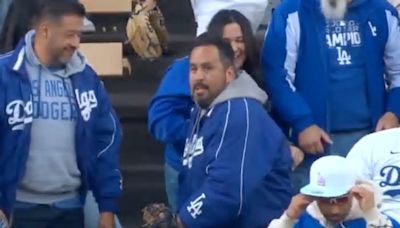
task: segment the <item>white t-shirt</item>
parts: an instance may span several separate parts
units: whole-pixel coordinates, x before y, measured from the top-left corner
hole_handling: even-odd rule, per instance
[[[223,9],[233,9],[237,10],[247,17],[251,24],[254,33],[262,22],[263,24],[264,15],[265,15],[268,3],[268,0],[191,0],[196,22],[198,23],[197,32],[197,36],[207,31],[207,27],[213,16],[219,11]]]
[[[353,166],[357,171],[362,179],[371,180],[382,190],[383,196],[383,203],[380,211],[390,216],[400,222],[400,128],[396,128],[367,135],[358,142],[356,143],[347,156]]]

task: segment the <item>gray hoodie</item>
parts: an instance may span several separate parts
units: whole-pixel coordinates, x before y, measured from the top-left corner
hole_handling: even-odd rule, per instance
[[[238,73],[238,77],[230,83],[228,85],[214,100],[209,107],[212,107],[219,103],[221,103],[227,100],[237,98],[252,98],[257,100],[263,104],[267,101],[268,97],[266,93],[262,90],[246,71],[240,70]]]
[[[71,60],[63,67],[53,68],[47,67],[41,64],[34,51],[33,46],[34,31],[30,31],[25,38],[26,43],[25,52],[25,67],[27,71],[31,82],[34,113],[31,132],[31,140],[25,174],[17,192],[17,200],[23,202],[43,204],[49,204],[78,197],[78,190],[81,185],[81,174],[78,168],[75,147],[75,129],[77,114],[70,76],[81,71],[85,68],[85,60],[77,51],[73,56]]]
[[[219,104],[231,99],[240,98],[252,98],[258,101],[264,105],[267,101],[268,97],[265,91],[260,88],[254,80],[247,72],[243,70],[239,70],[237,78],[228,84],[226,88],[216,97],[210,105],[208,109],[207,115],[211,114],[215,105]],[[196,125],[198,124],[200,119],[205,115],[207,110],[203,109],[197,118]]]

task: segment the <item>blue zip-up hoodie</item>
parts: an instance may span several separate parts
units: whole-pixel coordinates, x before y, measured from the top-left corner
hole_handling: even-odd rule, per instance
[[[291,170],[292,161],[287,140],[279,128],[268,115],[262,105],[267,99],[265,92],[260,89],[247,73],[241,71],[238,78],[231,82],[227,87],[213,102],[207,110],[201,110],[198,106],[193,109],[183,157],[183,169],[180,176],[180,190],[178,207],[180,218],[186,227],[195,228],[222,227],[241,227],[245,228],[266,227],[273,218],[279,217],[289,204],[291,196],[291,182],[289,177]]]
[[[329,119],[329,104],[332,94],[329,94],[329,72],[333,72],[328,63],[329,62],[327,39],[325,35],[326,25],[325,19],[321,12],[319,0],[285,0],[274,12],[273,18],[266,36],[262,53],[262,62],[267,91],[269,91],[274,111],[278,118],[287,128],[286,130],[292,129],[292,139],[296,142],[300,132],[311,125],[315,124],[330,132]],[[380,0],[352,0],[347,13],[357,15],[360,33],[363,43],[360,56],[363,55],[366,75],[366,94],[371,120],[371,126],[375,126],[380,117],[386,112],[390,111],[400,117],[400,31],[397,11],[386,1]],[[390,86],[387,92],[385,86],[385,78]],[[348,99],[344,94],[335,94],[335,96],[344,96],[340,99]]]
[[[92,68],[86,65],[83,71],[76,73],[71,76],[72,85],[76,100],[75,105],[79,113],[76,124],[75,137],[78,168],[81,172],[82,184],[80,190],[82,202],[85,200],[87,189],[92,189],[101,211],[117,212],[117,200],[121,193],[121,174],[119,170],[119,149],[121,142],[122,134],[119,122],[108,98],[103,85]],[[16,190],[24,174],[30,143],[33,112],[31,83],[25,68],[25,42],[23,38],[14,51],[0,57],[0,109],[0,127],[1,131],[0,142],[0,209],[9,217],[12,211],[16,196]]]
[[[188,57],[176,60],[168,69],[158,89],[149,106],[148,117],[148,122],[150,133],[159,141],[166,145],[165,154],[165,159],[168,164],[178,171],[181,169],[182,159],[181,159],[183,152],[187,129],[187,123],[190,117],[190,111],[193,106],[193,102],[191,96],[189,82],[189,61]]]

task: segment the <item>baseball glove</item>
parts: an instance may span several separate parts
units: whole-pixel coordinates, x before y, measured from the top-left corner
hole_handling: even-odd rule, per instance
[[[158,203],[154,203],[154,204],[147,205],[146,207],[142,209],[143,214],[143,218],[142,218],[144,223],[143,227],[150,228],[175,228],[176,226],[175,217],[171,210],[164,204],[162,203],[156,204]]]
[[[167,50],[168,34],[164,21],[164,17],[158,6],[156,4],[156,0],[147,0],[145,1],[141,1],[134,4],[134,9],[128,21],[126,29],[127,33],[128,40],[131,45],[137,54],[144,59],[155,59],[161,56],[163,52]]]

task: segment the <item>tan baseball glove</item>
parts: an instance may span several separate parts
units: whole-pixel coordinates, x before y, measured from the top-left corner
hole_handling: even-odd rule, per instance
[[[156,4],[156,0],[147,0],[134,3],[134,9],[132,14],[128,21],[126,29],[128,39],[137,54],[141,57],[145,59],[155,59],[161,56],[163,52],[167,50],[168,36],[168,32],[165,26],[164,16]]]

